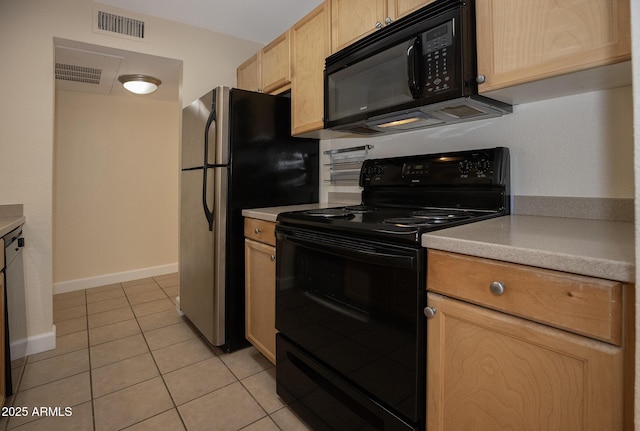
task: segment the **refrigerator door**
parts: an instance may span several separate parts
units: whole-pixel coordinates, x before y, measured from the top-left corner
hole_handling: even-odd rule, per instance
[[[228,152],[228,128],[227,109],[221,105],[224,101],[224,92],[218,88],[183,110],[182,171],[180,189],[180,300],[181,310],[212,345],[223,345],[225,341],[225,262],[226,202],[228,183],[227,165],[220,163]],[[207,105],[207,97],[212,101]]]

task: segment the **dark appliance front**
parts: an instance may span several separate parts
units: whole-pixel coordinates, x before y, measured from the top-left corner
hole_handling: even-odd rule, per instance
[[[356,206],[284,213],[278,217],[277,237],[276,326],[277,330],[276,375],[278,393],[316,430],[423,430],[425,425],[426,351],[425,321],[423,314],[426,290],[426,250],[420,246],[420,236],[424,232],[509,214],[509,157],[507,148],[490,149],[382,159],[365,160],[361,172],[362,204]]]
[[[245,338],[243,209],[318,202],[318,141],[313,139],[293,138],[290,131],[291,103],[289,98],[224,87],[218,87],[183,109],[181,157],[182,167],[180,186],[180,307],[190,321],[210,344],[221,347],[224,351],[231,351],[249,345]]]
[[[478,95],[475,28],[475,2],[471,0],[438,0],[339,51],[326,59],[325,74],[325,127],[340,131],[364,134],[386,133],[501,116],[511,112],[512,108],[507,104]]]

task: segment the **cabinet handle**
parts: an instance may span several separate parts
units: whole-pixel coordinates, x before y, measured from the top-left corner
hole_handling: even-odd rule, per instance
[[[476,81],[478,84],[482,84],[486,82],[486,76],[481,74],[476,77]]]
[[[379,21],[377,21],[375,25],[375,27],[379,29],[383,28],[383,24]]]
[[[432,307],[425,307],[424,310],[424,314],[427,319],[430,319],[434,317],[436,313],[436,309]]]
[[[496,296],[500,296],[504,294],[505,290],[505,284],[501,282],[497,281],[495,281],[490,284],[490,292]]]
[[[392,23],[393,21],[390,17],[386,17],[385,21],[385,25],[388,25]]]
[[[261,230],[260,229],[256,227],[254,230],[254,233],[257,234],[261,233]]]
[[[270,255],[270,258],[272,262],[276,260],[276,256],[274,255]]]

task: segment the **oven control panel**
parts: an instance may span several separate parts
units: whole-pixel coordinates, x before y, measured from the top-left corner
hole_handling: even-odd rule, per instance
[[[437,186],[462,185],[499,185],[503,184],[508,175],[509,156],[507,148],[498,147],[488,149],[450,153],[393,158],[364,160],[360,176],[360,186],[401,186],[414,185]]]

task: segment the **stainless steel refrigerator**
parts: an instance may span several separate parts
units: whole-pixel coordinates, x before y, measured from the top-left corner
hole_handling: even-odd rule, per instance
[[[290,134],[291,99],[281,96],[275,96],[224,87],[218,87],[183,109],[180,198],[179,268],[180,278],[180,308],[209,343],[230,352],[246,345],[244,306],[244,239],[242,209],[318,202],[319,142],[313,139],[292,138]]]

